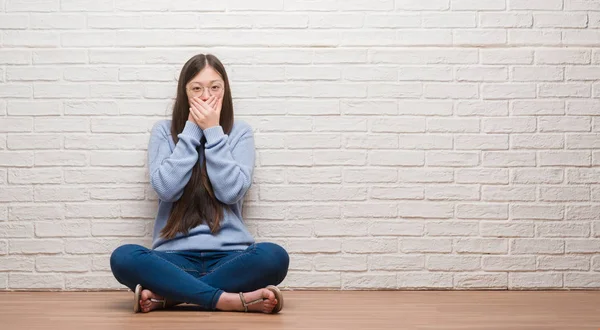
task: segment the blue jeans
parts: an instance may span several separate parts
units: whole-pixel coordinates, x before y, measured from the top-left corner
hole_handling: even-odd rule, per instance
[[[112,253],[110,263],[113,274],[118,281],[133,290],[138,283],[170,301],[182,302],[199,305],[203,310],[215,310],[217,302],[223,292],[233,293],[254,291],[269,285],[277,285],[282,282],[287,274],[289,263],[289,257],[286,251],[278,245],[271,243],[256,243],[241,251],[159,251],[151,250],[142,246],[130,244],[121,246]]]

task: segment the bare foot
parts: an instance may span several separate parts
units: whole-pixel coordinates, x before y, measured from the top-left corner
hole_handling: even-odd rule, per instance
[[[163,307],[163,303],[161,302],[155,302],[151,301],[151,297],[153,299],[159,300],[163,300],[164,298],[158,295],[147,289],[144,289],[141,294],[140,304],[141,310],[142,312],[146,313],[156,309],[162,309]]]
[[[248,306],[248,311],[267,313],[271,313],[274,308],[277,304],[277,299],[272,291],[263,288],[252,292],[244,293],[244,297],[247,303],[262,298],[262,302],[257,303]],[[229,293],[223,293],[220,297],[216,305],[217,309],[224,311],[244,311],[244,308],[240,298],[239,294]]]

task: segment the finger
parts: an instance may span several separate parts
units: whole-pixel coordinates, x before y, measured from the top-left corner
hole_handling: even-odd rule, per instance
[[[199,123],[200,121],[199,115],[198,114],[194,108],[190,107],[189,110],[192,117],[196,123]]]
[[[208,114],[209,110],[208,106],[205,102],[198,98],[194,98],[193,101],[196,108],[199,112],[205,115]]]

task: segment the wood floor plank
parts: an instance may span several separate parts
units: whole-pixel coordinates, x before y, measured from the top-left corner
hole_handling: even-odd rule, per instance
[[[445,329],[459,330],[518,329],[532,330],[565,329],[600,329],[600,291],[550,292],[528,291],[371,291],[303,291],[293,292],[285,291],[285,308],[280,315],[271,315],[198,311],[194,306],[183,306],[175,310],[153,312],[146,314],[132,314],[132,292],[0,292],[0,329],[6,330],[19,329],[82,329],[86,330],[107,329],[115,330],[128,329],[167,329],[171,330],[190,329],[257,329],[264,330],[279,329],[417,329],[422,330]]]

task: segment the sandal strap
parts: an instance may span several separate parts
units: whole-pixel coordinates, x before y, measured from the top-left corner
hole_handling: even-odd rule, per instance
[[[240,299],[244,308],[244,312],[248,312],[248,306],[262,302],[266,299],[262,298],[261,298],[248,302],[246,302],[244,295],[242,292],[239,293]]]

